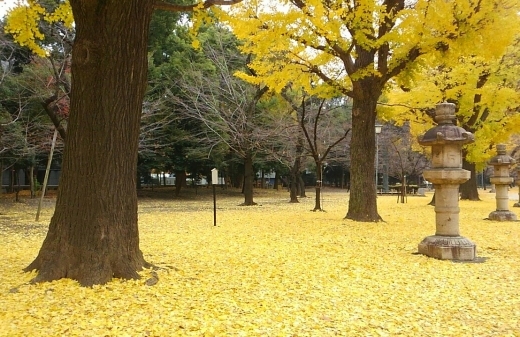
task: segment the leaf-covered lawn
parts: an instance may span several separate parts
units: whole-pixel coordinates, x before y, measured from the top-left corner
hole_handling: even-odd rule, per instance
[[[397,204],[395,196],[379,196],[377,205],[385,223],[361,223],[343,220],[347,210],[348,194],[325,189],[323,207],[328,212],[311,212],[315,202],[312,197],[301,200],[301,204],[288,204],[288,192],[264,191],[254,197],[260,206],[240,208],[241,197],[217,197],[218,227],[213,227],[213,203],[210,195],[180,201],[145,199],[140,200],[140,229],[141,247],[147,260],[159,266],[157,285],[147,286],[154,279],[153,271],[144,271],[142,281],[116,281],[104,286],[82,288],[70,280],[34,285],[26,283],[34,276],[21,271],[35,256],[43,240],[52,211],[52,205],[44,208],[39,224],[34,221],[35,207],[32,203],[16,204],[4,200],[0,205],[0,241],[3,251],[0,267],[0,336],[501,336],[520,336],[520,222],[501,223],[484,220],[495,208],[494,195],[482,190],[482,202],[461,201],[461,233],[477,243],[477,255],[486,259],[484,263],[456,263],[415,255],[419,241],[435,232],[434,207],[426,205],[432,197],[409,197],[406,204]]]

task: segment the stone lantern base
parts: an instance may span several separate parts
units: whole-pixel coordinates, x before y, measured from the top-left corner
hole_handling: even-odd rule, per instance
[[[491,212],[488,217],[490,220],[501,221],[515,221],[518,219],[517,218],[516,214],[510,211],[506,210],[496,210],[498,211]]]
[[[470,261],[475,259],[476,255],[476,246],[473,242],[466,238],[461,236],[444,236],[435,235],[424,238],[423,241],[418,246],[418,253],[431,257],[443,260],[449,260]]]

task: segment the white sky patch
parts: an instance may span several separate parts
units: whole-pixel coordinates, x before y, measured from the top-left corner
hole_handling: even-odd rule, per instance
[[[11,9],[20,3],[24,3],[24,1],[14,0],[0,0],[0,18],[2,18],[3,19],[7,13],[7,11]]]

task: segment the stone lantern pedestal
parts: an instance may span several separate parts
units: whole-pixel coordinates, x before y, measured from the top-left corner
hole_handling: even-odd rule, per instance
[[[491,159],[488,164],[494,166],[494,173],[490,180],[491,183],[495,184],[496,192],[496,211],[491,212],[489,215],[489,220],[504,221],[517,221],[517,216],[509,210],[509,205],[508,186],[513,182],[513,178],[509,174],[509,167],[517,162],[514,159],[506,154],[506,148],[505,144],[497,144],[497,155]]]
[[[474,142],[474,135],[454,125],[455,115],[455,105],[451,103],[441,103],[436,106],[436,114],[435,119],[438,125],[419,137],[419,144],[432,147],[432,168],[423,172],[424,178],[434,184],[435,192],[436,234],[423,239],[418,246],[419,253],[442,260],[474,260],[476,256],[476,245],[467,238],[460,236],[459,227],[459,185],[470,178],[470,171],[462,169],[462,145]]]

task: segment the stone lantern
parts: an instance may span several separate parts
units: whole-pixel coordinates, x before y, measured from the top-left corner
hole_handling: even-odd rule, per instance
[[[495,184],[496,194],[496,211],[489,213],[489,219],[499,221],[517,221],[517,215],[509,211],[508,205],[509,201],[508,191],[508,187],[513,181],[513,179],[509,173],[510,166],[516,163],[516,160],[506,154],[506,148],[505,144],[497,144],[497,155],[490,160],[488,164],[493,166],[494,170],[493,176],[489,179],[491,183]]]
[[[476,255],[476,245],[467,238],[460,236],[459,229],[459,185],[468,180],[471,175],[470,171],[462,169],[462,155],[461,150],[463,145],[474,142],[474,135],[453,124],[455,117],[455,104],[449,103],[441,103],[436,106],[435,121],[439,124],[419,137],[419,145],[432,147],[432,168],[424,171],[423,175],[425,179],[433,183],[435,187],[435,197],[436,231],[435,235],[426,237],[418,246],[419,253],[442,260],[474,260]]]

